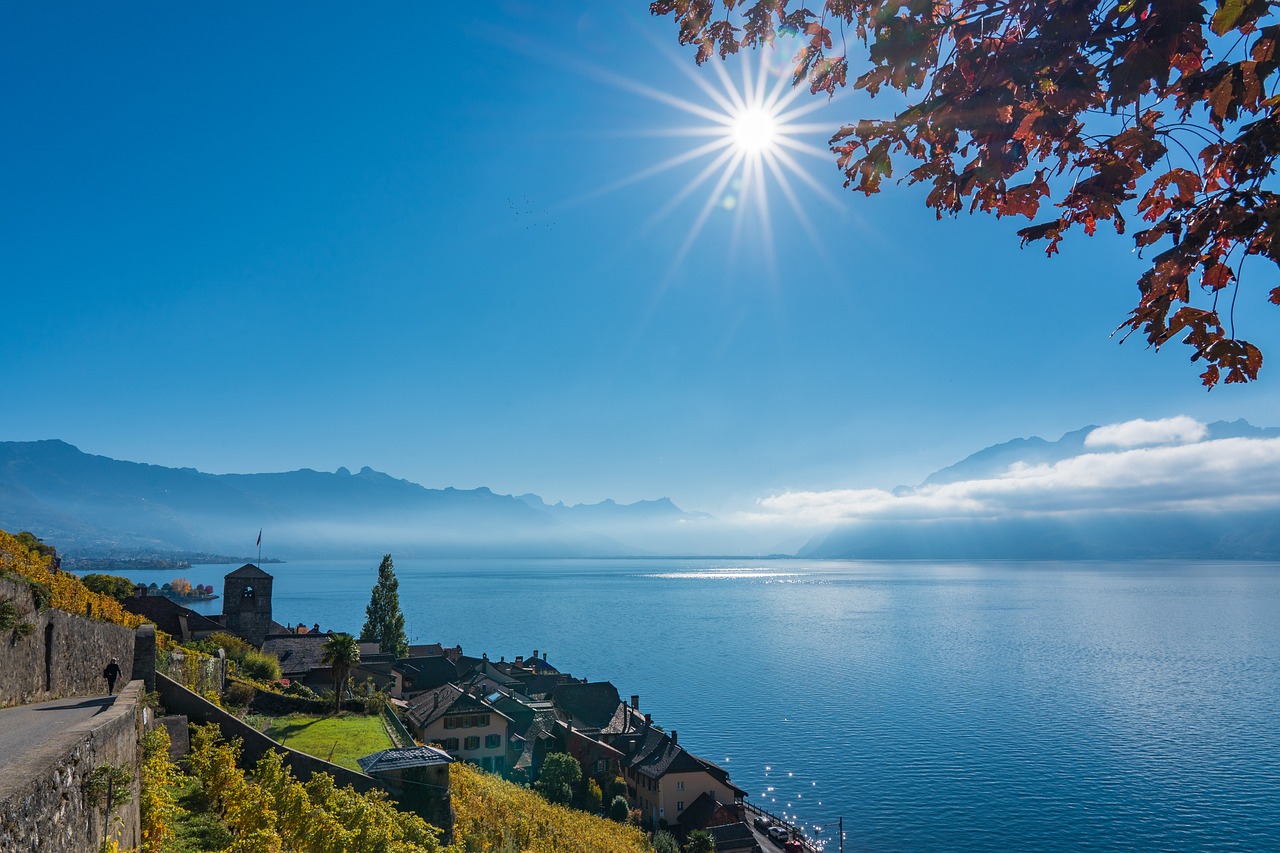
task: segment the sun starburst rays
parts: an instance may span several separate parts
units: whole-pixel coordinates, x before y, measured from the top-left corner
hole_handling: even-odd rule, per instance
[[[834,193],[815,178],[802,160],[830,163],[830,152],[813,142],[829,138],[838,125],[805,119],[829,103],[826,98],[796,105],[796,100],[808,90],[790,86],[790,70],[749,54],[735,58],[741,73],[733,76],[725,63],[713,60],[697,70],[684,60],[676,65],[706,100],[701,103],[629,81],[628,89],[701,120],[696,123],[643,130],[634,135],[669,138],[687,138],[700,144],[644,168],[610,185],[613,189],[699,161],[706,160],[643,224],[641,230],[646,233],[664,221],[692,197],[702,196],[697,212],[671,262],[670,273],[679,268],[715,214],[732,216],[729,253],[738,256],[749,229],[755,229],[750,242],[764,252],[765,265],[772,269],[776,264],[774,219],[779,209],[790,214],[808,237],[818,245],[815,224],[799,188],[838,209]]]

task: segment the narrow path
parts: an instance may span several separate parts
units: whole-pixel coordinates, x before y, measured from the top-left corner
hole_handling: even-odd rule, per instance
[[[0,800],[7,791],[23,783],[43,765],[39,758],[48,752],[61,750],[83,735],[79,728],[81,724],[110,709],[117,696],[98,695],[66,698],[37,704],[0,709],[0,767],[6,768],[6,772],[0,775]]]

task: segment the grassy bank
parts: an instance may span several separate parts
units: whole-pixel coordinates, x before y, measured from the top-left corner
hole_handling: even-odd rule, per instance
[[[359,771],[358,758],[394,746],[379,715],[367,716],[345,713],[337,716],[320,716],[293,714],[273,719],[265,732],[270,737],[291,748],[351,769]]]

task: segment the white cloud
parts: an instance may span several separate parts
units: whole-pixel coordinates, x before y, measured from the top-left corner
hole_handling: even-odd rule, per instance
[[[912,493],[898,495],[882,490],[788,491],[760,499],[755,510],[744,518],[755,523],[778,522],[820,527],[866,520],[903,519],[993,518],[1106,511],[1212,510],[1280,507],[1280,439],[1231,438],[1185,444],[1088,453],[1052,464],[1018,465],[998,477],[921,487]]]
[[[1185,415],[1151,421],[1140,419],[1102,426],[1092,431],[1085,439],[1085,447],[1107,447],[1132,448],[1156,445],[1189,443],[1201,441],[1208,435],[1207,426]]]

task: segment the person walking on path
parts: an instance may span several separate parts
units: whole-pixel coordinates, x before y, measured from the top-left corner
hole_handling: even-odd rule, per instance
[[[107,679],[109,695],[114,693],[114,685],[117,679],[121,675],[121,670],[117,662],[117,658],[113,657],[107,667],[103,670],[103,676]]]

